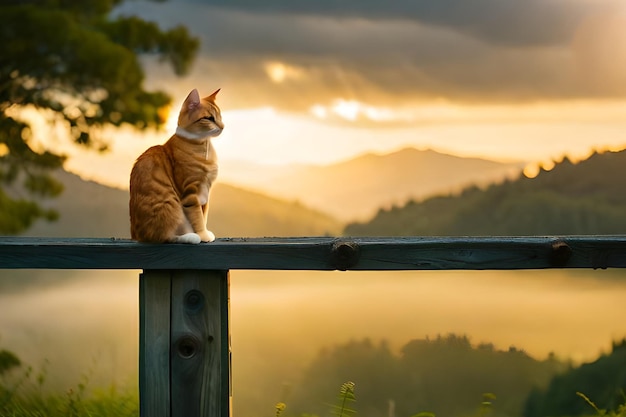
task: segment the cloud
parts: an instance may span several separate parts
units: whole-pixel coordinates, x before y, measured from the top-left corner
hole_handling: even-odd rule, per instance
[[[372,0],[272,1],[218,0],[207,2],[187,0],[171,0],[161,4],[134,2],[124,2],[118,13],[136,14],[164,25],[186,24],[202,41],[202,52],[190,78],[222,87],[229,92],[230,107],[271,106],[285,110],[309,112],[313,105],[330,106],[339,100],[360,102],[372,106],[406,106],[434,100],[473,103],[509,103],[626,97],[626,8],[615,0],[458,0],[380,2]],[[154,66],[148,73],[163,75]]]
[[[278,84],[291,79],[299,80],[305,77],[304,72],[302,69],[293,66],[287,65],[281,62],[275,61],[271,61],[264,64],[266,73],[273,82]]]
[[[587,16],[594,13],[603,12],[616,6],[619,0],[426,0],[401,0],[384,2],[377,0],[292,0],[288,1],[278,0],[213,0],[209,2],[196,0],[197,3],[206,4],[225,9],[274,15],[288,14],[300,16],[318,16],[336,18],[360,18],[370,20],[406,20],[419,23],[444,27],[479,38],[490,43],[517,45],[550,45],[567,43],[579,24]]]

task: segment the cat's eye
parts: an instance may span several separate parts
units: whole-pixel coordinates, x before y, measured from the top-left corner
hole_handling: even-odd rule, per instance
[[[213,122],[214,124],[215,122],[215,120],[214,116],[206,116],[201,119],[206,120]]]

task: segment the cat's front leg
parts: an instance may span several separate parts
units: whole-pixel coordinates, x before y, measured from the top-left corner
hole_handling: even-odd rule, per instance
[[[202,242],[211,242],[215,240],[215,237],[213,233],[207,230],[206,225],[205,215],[203,212],[203,208],[198,197],[195,193],[191,193],[183,198],[182,202],[184,214],[193,232],[197,234]]]
[[[208,202],[202,206],[203,222],[203,223],[205,230],[205,234],[200,234],[201,240],[204,242],[210,242],[214,241],[216,237],[215,237],[214,233],[207,229],[206,226],[208,219],[208,212],[209,206]]]
[[[213,232],[209,231],[206,227],[205,218],[202,214],[201,209],[193,212],[200,215],[195,214],[196,219],[195,221],[188,217],[191,224],[193,228],[195,233],[199,234],[201,242],[212,242],[215,240],[215,236]]]

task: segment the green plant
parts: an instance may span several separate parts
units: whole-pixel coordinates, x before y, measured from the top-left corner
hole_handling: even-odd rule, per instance
[[[490,414],[492,410],[493,406],[493,402],[496,398],[495,394],[491,393],[483,393],[482,397],[482,401],[480,405],[476,414],[477,417],[484,417]],[[423,411],[413,415],[410,417],[436,417],[435,413]]]
[[[349,404],[356,402],[355,389],[355,383],[350,381],[342,384],[337,398],[337,404],[334,404],[332,410],[333,414],[337,417],[350,417],[357,413],[355,409],[349,408]]]
[[[495,394],[489,392],[487,393],[483,393],[483,399],[480,406],[477,414],[479,417],[483,417],[489,415],[493,408],[493,402],[496,398]]]
[[[278,402],[275,406],[275,411],[276,409],[275,416],[275,417],[279,417],[286,408],[286,404],[283,402]]]
[[[356,383],[350,381],[342,384],[337,397],[337,402],[331,405],[331,411],[334,416],[339,417],[351,417],[355,415],[357,411],[349,406],[352,403],[356,402],[355,387]],[[496,398],[495,394],[489,392],[482,395],[482,401],[475,416],[480,417],[484,417],[490,414],[493,408],[493,402]],[[274,417],[280,417],[286,408],[285,402],[278,402],[275,406],[276,412]],[[423,411],[411,416],[412,417],[436,417],[435,413]],[[615,415],[609,415],[609,417],[626,417],[626,414],[617,414]],[[300,417],[312,417],[308,414],[304,414]],[[583,396],[585,398],[593,405],[587,398]],[[603,416],[606,414],[599,414]]]
[[[350,381],[341,384],[337,398],[337,402],[334,404],[330,404],[332,414],[337,417],[352,417],[357,411],[349,407],[349,404],[356,402],[355,389],[355,383]],[[286,408],[286,404],[283,402],[278,402],[275,406],[275,417],[280,417]],[[315,415],[303,414],[302,417],[316,417]]]
[[[127,389],[120,392],[114,384],[107,389],[87,389],[97,363],[96,358],[92,367],[83,375],[78,383],[64,394],[55,392],[47,393],[44,387],[47,377],[47,370],[48,362],[45,360],[38,372],[29,366],[24,368],[22,372],[14,375],[8,375],[22,365],[17,355],[2,349],[0,357],[3,366],[0,375],[0,416],[25,417],[139,417],[139,404],[137,392],[133,389]]]
[[[616,410],[612,410],[608,411],[605,409],[601,409],[588,397],[584,393],[576,392],[576,394],[580,397],[595,410],[598,416],[617,417],[626,417],[626,396],[624,396],[625,401],[620,404]],[[624,395],[624,393],[621,394]]]

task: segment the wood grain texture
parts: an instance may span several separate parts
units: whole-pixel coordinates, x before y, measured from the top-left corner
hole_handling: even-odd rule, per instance
[[[171,379],[172,417],[228,417],[230,406],[230,392],[228,314],[227,308],[228,304],[228,271],[174,271],[172,277],[171,344],[171,359],[170,363]]]
[[[417,237],[395,238],[333,238],[329,237],[291,238],[219,239],[213,243],[194,245],[170,244],[142,244],[128,240],[100,239],[0,238],[0,268],[89,269],[192,269],[215,270],[250,269],[297,270],[424,270],[471,269],[538,269],[559,267],[574,268],[626,268],[626,236],[575,236],[549,237]],[[556,243],[564,245],[561,249],[555,250]]]
[[[139,386],[140,398],[140,417],[170,417],[170,323],[171,273],[167,271],[147,271],[140,276],[139,302],[140,306]]]
[[[229,294],[229,276],[227,271],[184,270],[174,271],[153,270],[144,272],[140,278],[140,417],[228,417],[230,413],[230,383]]]

